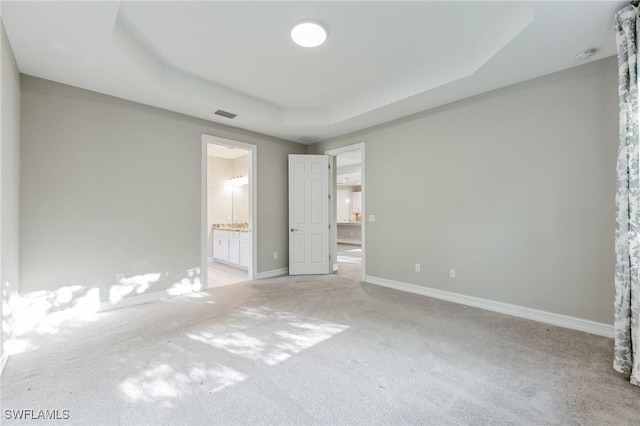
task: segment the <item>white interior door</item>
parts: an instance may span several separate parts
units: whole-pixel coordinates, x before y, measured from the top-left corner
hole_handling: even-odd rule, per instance
[[[329,157],[325,155],[289,155],[289,275],[318,274],[326,274],[330,273],[329,250]]]

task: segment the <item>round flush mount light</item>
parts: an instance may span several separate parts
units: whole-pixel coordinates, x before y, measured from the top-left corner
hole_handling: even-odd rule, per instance
[[[291,37],[294,42],[300,46],[310,48],[319,46],[325,42],[327,35],[326,30],[319,24],[314,22],[307,21],[296,24],[291,32]]]

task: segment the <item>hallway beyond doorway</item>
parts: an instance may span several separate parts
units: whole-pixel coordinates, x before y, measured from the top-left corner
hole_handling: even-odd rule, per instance
[[[362,276],[362,248],[360,245],[344,244],[338,244],[337,248],[338,270],[337,274],[342,277],[360,281]]]
[[[366,277],[366,221],[365,172],[365,142],[360,142],[354,144],[325,151],[325,154],[333,157],[333,168],[332,197],[335,201],[335,207],[331,211],[332,223],[330,239],[331,257],[335,259],[333,263],[333,272],[361,282]]]

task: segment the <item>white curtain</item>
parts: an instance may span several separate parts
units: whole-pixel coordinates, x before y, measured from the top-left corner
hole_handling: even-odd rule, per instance
[[[640,161],[638,119],[638,58],[637,54],[638,28],[638,8],[629,4],[615,15],[615,25],[618,56],[620,117],[620,126],[617,168],[617,185],[616,204],[617,208],[615,246],[616,250],[615,293],[615,343],[614,368],[625,375],[633,385],[640,385],[640,216]]]

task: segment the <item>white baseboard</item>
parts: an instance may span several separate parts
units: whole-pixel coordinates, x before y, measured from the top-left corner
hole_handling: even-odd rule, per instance
[[[142,304],[156,301],[168,298],[173,297],[165,291],[158,291],[160,292],[146,293],[138,295],[123,298],[116,303],[112,303],[109,301],[101,302],[100,307],[98,312],[102,312]]]
[[[279,269],[272,270],[268,271],[265,271],[257,273],[256,279],[264,279],[276,277],[286,275],[288,275],[290,269],[286,268],[281,268]]]
[[[395,281],[367,275],[366,282],[377,285],[421,295],[435,298],[513,316],[580,331],[606,337],[613,338],[614,334],[614,329],[612,325],[597,322],[525,307],[449,292],[412,284]]]
[[[211,257],[207,257],[207,262],[209,262],[209,263],[214,261],[215,258],[212,256]]]

